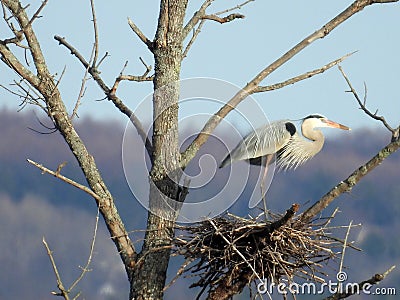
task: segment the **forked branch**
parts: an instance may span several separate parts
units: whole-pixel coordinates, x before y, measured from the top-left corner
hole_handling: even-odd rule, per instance
[[[197,24],[199,22],[200,22],[202,16],[204,16],[207,8],[211,5],[214,0],[206,0],[201,6],[198,11],[196,11],[192,17],[184,27],[182,31],[182,40],[184,40],[187,36]]]
[[[84,267],[81,267],[81,273],[71,285],[68,291],[72,291],[78,283],[82,280],[86,273],[90,271],[89,267],[92,261],[94,249],[95,244],[97,235],[99,219],[99,210],[97,210],[97,212],[93,235],[90,247],[88,258]]]
[[[94,192],[91,189],[84,185],[80,184],[75,181],[60,174],[62,167],[66,165],[64,164],[60,164],[56,171],[53,171],[38,163],[32,160],[28,159],[27,158],[28,163],[29,163],[40,169],[43,173],[47,173],[54,176],[67,183],[85,192],[97,200],[100,200],[100,197]]]
[[[346,81],[350,89],[350,91],[354,96],[360,107],[368,116],[374,119],[379,121],[391,132],[392,136],[392,141],[398,140],[399,136],[400,126],[396,127],[398,128],[393,128],[387,123],[386,119],[382,116],[378,116],[377,114],[378,110],[376,110],[373,114],[366,106],[367,94],[367,90],[365,82],[364,84],[364,88],[365,90],[363,102],[356,91],[353,87],[349,79],[341,66],[338,66],[339,69],[342,75]]]
[[[221,17],[221,15],[234,10],[240,9],[244,6],[250,2],[255,0],[248,0],[234,7],[212,14],[206,14],[206,9],[211,5],[214,0],[206,0],[201,6],[194,14],[188,22],[183,29],[182,34],[182,40],[184,40],[189,34],[197,25],[200,21],[200,23],[187,46],[185,51],[187,55],[187,52],[188,50],[193,43],[199,33],[202,26],[205,20],[210,20],[218,22],[221,24],[225,23],[230,22],[236,19],[241,19],[245,17],[243,14],[233,13],[225,17]],[[182,55],[185,57],[186,55]]]
[[[319,68],[302,74],[289,79],[282,82],[266,86],[259,86],[255,88],[253,93],[255,93],[271,91],[282,88],[288,85],[290,85],[309,78],[322,73],[326,71],[336,65],[337,65],[356,52],[352,52],[343,56],[340,58],[330,62],[323,66]]]
[[[80,267],[81,271],[80,275],[76,278],[69,288],[65,288],[57,267],[53,254],[44,237],[43,237],[42,241],[45,247],[51,263],[54,272],[56,277],[57,285],[59,292],[52,292],[53,295],[58,296],[62,296],[66,300],[70,300],[70,295],[73,290],[76,286],[84,277],[86,273],[90,271],[89,267],[92,261],[95,243],[98,229],[99,215],[99,209],[97,212],[93,235],[88,258],[84,267]],[[72,299],[74,300],[78,298],[81,292],[78,292],[76,296]]]
[[[144,66],[146,70],[145,71],[142,75],[136,76],[138,75],[124,75],[123,73],[126,67],[127,67],[128,61],[126,61],[118,77],[116,78],[112,88],[111,88],[110,94],[115,94],[120,82],[125,80],[128,81],[134,81],[138,82],[147,81],[152,81],[154,78],[154,76],[148,76],[152,69],[152,65],[147,65],[141,57],[140,56],[140,60]]]
[[[206,20],[201,20],[199,24],[195,30],[193,32],[192,36],[187,44],[185,49],[184,50],[182,55],[182,59],[184,59],[187,55],[190,49],[194,43],[196,39],[200,33],[202,28],[205,23]]]
[[[147,151],[152,160],[152,145],[140,121],[133,112],[133,111],[126,106],[120,98],[115,95],[112,91],[106,84],[100,76],[99,72],[96,67],[92,67],[85,59],[76,48],[75,48],[65,40],[66,39],[56,35],[54,39],[58,41],[60,45],[62,45],[68,49],[81,63],[85,68],[88,68],[89,73],[93,78],[106,95],[107,99],[111,100],[116,107],[131,120],[137,131],[144,143]]]
[[[52,292],[53,295],[58,296],[62,296],[65,300],[69,300],[70,299],[69,295],[69,291],[65,288],[60,275],[56,264],[54,259],[53,254],[44,237],[43,236],[42,240],[48,255],[54,272],[56,277],[57,282],[57,286],[59,290],[59,292]]]
[[[49,0],[44,0],[37,10],[36,11],[30,20],[29,22],[30,26],[35,20],[36,19],[41,17],[40,14],[44,7],[47,5],[48,1]]]

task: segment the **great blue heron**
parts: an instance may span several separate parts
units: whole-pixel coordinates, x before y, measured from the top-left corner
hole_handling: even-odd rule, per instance
[[[346,130],[350,130],[350,128],[341,124],[331,121],[319,114],[313,114],[302,119],[301,131],[304,138],[298,133],[294,124],[289,120],[279,120],[257,129],[246,136],[224,159],[220,164],[220,168],[224,167],[236,161],[244,160],[248,160],[250,164],[261,165],[265,166],[264,178],[266,174],[268,165],[276,159],[277,165],[285,169],[296,168],[314,156],[322,149],[324,142],[324,136],[321,131],[315,128],[331,127]]]

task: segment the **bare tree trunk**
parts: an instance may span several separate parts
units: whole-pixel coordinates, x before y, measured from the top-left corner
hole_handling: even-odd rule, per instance
[[[170,247],[174,224],[179,211],[179,202],[175,201],[179,198],[179,165],[180,155],[179,150],[178,117],[179,84],[182,55],[182,36],[183,20],[187,4],[187,0],[162,0],[160,7],[160,12],[157,31],[153,45],[153,51],[155,59],[154,93],[153,100],[153,165],[150,175],[150,193],[147,229],[143,246],[131,285],[131,298],[140,299],[162,299],[170,253]]]

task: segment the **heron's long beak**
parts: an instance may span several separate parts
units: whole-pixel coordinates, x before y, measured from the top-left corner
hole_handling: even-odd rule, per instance
[[[352,129],[348,127],[339,123],[333,122],[335,121],[327,120],[325,122],[329,127],[336,128],[344,130],[350,130]]]

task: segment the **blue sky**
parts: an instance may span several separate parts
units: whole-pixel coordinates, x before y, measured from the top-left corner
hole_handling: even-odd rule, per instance
[[[307,5],[300,1],[263,1],[257,0],[238,10],[247,17],[227,24],[207,22],[182,66],[182,79],[198,77],[222,80],[241,88],[261,70],[309,34],[316,30],[347,7],[352,1],[307,1]],[[400,107],[397,88],[400,73],[400,41],[399,37],[400,19],[400,4],[376,4],[368,7],[341,25],[325,38],[317,41],[296,56],[264,81],[265,85],[282,81],[294,76],[319,67],[350,52],[358,51],[341,65],[362,96],[365,81],[368,88],[368,106],[373,111],[379,108],[379,114],[383,114],[393,126],[398,126]],[[325,73],[277,91],[259,94],[253,97],[270,120],[286,118],[295,119],[317,112],[351,127],[378,126],[359,110],[352,95],[345,92],[348,88],[338,69],[335,67]],[[52,72],[60,74],[66,65],[66,71],[59,88],[70,112],[78,96],[84,69],[73,56],[53,39],[54,34],[63,36],[89,60],[93,40],[93,31],[89,1],[60,1],[50,1],[42,13],[43,17],[35,21],[35,28]],[[100,45],[100,57],[107,51],[110,55],[100,67],[103,78],[110,87],[126,61],[130,61],[124,73],[138,75],[143,73],[144,69],[138,57],[142,57],[148,64],[153,65],[152,55],[133,33],[127,23],[127,17],[131,18],[149,38],[153,38],[157,23],[158,1],[123,1],[115,2],[95,1],[99,29]],[[118,119],[127,122],[109,101],[95,101],[105,97],[95,83],[89,82],[79,112],[80,116],[90,116],[97,119]],[[133,110],[152,92],[152,83],[122,82],[117,93]],[[0,107],[4,105],[13,110],[17,109],[18,100],[0,89]],[[213,13],[241,3],[241,1],[216,1],[207,11]],[[2,65],[0,75],[2,84],[11,82],[14,75]],[[187,20],[200,5],[202,1],[192,1],[188,6]],[[198,113],[195,104],[192,110],[188,107],[181,115],[182,118]],[[11,36],[3,23],[0,27],[2,39]],[[31,1],[30,14],[34,12],[40,1]],[[151,115],[150,107],[141,117],[149,119]],[[210,105],[209,114],[215,113],[215,107]],[[242,121],[231,116],[234,122],[240,125]]]

